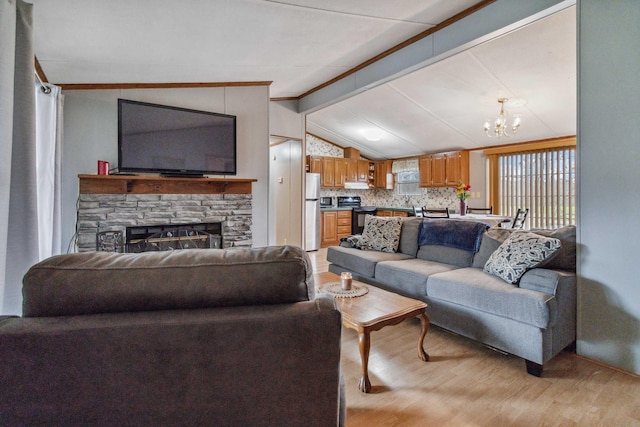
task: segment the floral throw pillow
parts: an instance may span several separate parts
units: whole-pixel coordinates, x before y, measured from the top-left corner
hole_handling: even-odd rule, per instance
[[[375,250],[385,252],[396,252],[399,245],[400,236],[402,224],[402,219],[399,217],[379,217],[370,215],[366,215],[364,228],[360,242],[361,249],[370,250]]]
[[[484,267],[484,271],[501,278],[509,283],[514,284],[522,277],[526,271],[538,265],[554,256],[561,247],[561,243],[559,239],[541,236],[534,233],[526,232],[515,232],[500,245],[492,254],[489,258]]]

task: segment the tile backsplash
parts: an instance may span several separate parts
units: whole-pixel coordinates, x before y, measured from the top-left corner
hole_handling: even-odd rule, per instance
[[[338,188],[323,188],[321,191],[321,196],[331,196],[331,197],[352,195],[362,197],[362,206],[392,207],[398,207],[409,208],[413,206],[418,207],[426,206],[430,208],[442,208],[447,207],[454,212],[458,212],[459,208],[459,202],[456,197],[454,188],[420,188],[421,194],[419,195],[408,196],[398,195],[395,190],[373,189],[375,190],[350,190]],[[344,150],[334,145],[310,135],[306,135],[306,148],[307,154],[312,155],[332,157],[344,157]]]
[[[375,190],[350,190],[338,188],[323,188],[321,191],[321,196],[360,196],[362,199],[362,206],[369,206],[398,208],[406,208],[426,206],[430,208],[442,208],[447,207],[453,212],[458,212],[459,208],[459,202],[456,197],[454,188],[423,188],[421,195],[405,196],[399,195],[393,190],[373,189]]]

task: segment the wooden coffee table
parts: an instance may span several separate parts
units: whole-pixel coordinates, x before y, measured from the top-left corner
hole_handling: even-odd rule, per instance
[[[423,344],[429,325],[429,319],[425,311],[427,304],[421,301],[406,297],[354,280],[354,284],[368,287],[368,293],[362,296],[353,298],[335,298],[341,312],[344,326],[356,330],[359,337],[359,348],[362,365],[362,376],[359,382],[359,390],[367,394],[372,389],[368,374],[368,362],[370,350],[370,333],[389,325],[396,325],[406,319],[419,316],[421,323],[421,330],[418,342],[418,355],[422,361],[429,361],[429,355],[424,351]],[[314,274],[315,285],[321,293],[324,286],[333,283],[340,282],[340,277],[333,272]]]

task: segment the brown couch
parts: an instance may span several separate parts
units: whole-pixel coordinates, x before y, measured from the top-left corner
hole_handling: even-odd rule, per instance
[[[315,296],[310,262],[305,252],[298,248],[287,246],[256,249],[224,250],[191,250],[134,254],[118,254],[99,252],[63,255],[51,258],[32,267],[24,278],[24,316],[0,318],[0,383],[3,389],[0,404],[0,426],[52,425],[175,426],[215,425],[334,426],[344,422],[344,402],[340,400],[340,352],[341,318],[331,297]]]

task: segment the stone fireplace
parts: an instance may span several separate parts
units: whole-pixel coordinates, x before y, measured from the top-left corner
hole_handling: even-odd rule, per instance
[[[80,175],[80,190],[77,213],[77,249],[82,252],[96,250],[96,232],[119,231],[126,235],[126,227],[175,224],[220,223],[224,248],[241,247],[250,247],[252,243],[252,205],[251,184],[254,180],[199,178],[175,178]]]

